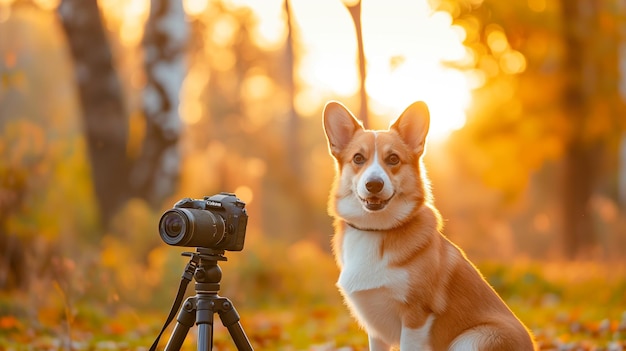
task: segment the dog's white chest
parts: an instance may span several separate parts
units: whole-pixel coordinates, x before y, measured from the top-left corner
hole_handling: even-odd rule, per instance
[[[385,287],[392,291],[393,296],[391,297],[397,300],[405,300],[406,295],[408,288],[408,272],[404,269],[400,267],[390,267],[388,263],[388,257],[380,252],[382,238],[381,234],[372,232],[362,231],[352,228],[345,230],[341,256],[342,268],[337,285],[347,294],[353,293],[359,291],[368,290]]]
[[[348,305],[370,336],[383,340],[390,345],[398,345],[402,328],[400,317],[389,306],[393,306],[392,301],[407,301],[408,285],[408,273],[405,269],[398,267],[390,267],[388,263],[389,258],[380,252],[382,236],[377,233],[360,231],[349,227],[344,233],[341,256],[342,268],[337,285],[343,293]]]

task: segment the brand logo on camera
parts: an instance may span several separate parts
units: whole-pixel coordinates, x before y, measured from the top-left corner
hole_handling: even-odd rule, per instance
[[[223,207],[221,202],[209,200],[206,200],[205,204],[207,205],[205,206],[217,208],[221,208]]]

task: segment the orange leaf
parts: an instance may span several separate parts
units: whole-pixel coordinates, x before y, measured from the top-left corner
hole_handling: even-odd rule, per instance
[[[109,332],[112,334],[117,335],[122,335],[126,332],[127,328],[121,323],[117,322],[111,322],[107,327]]]
[[[18,319],[13,316],[1,316],[0,319],[0,329],[16,329],[20,327],[21,325]]]

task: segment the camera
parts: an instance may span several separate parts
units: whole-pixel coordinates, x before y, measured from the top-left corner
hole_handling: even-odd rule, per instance
[[[200,199],[185,198],[177,202],[172,209],[166,211],[162,216],[159,223],[159,232],[162,239],[165,243],[175,246],[198,247],[218,250],[239,251],[243,249],[248,216],[245,208],[245,204],[232,193],[223,192],[218,194]]]

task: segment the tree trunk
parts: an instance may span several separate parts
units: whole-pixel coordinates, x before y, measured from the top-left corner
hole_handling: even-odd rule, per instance
[[[289,0],[284,0],[284,8],[286,19],[287,35],[285,47],[284,65],[285,81],[288,92],[287,92],[289,108],[288,112],[287,133],[286,137],[287,143],[287,155],[290,167],[293,170],[293,179],[301,179],[302,167],[300,159],[301,159],[300,140],[299,136],[300,132],[300,119],[295,109],[295,92],[294,67],[295,56],[294,53],[294,41],[292,27],[292,15],[289,4]]]
[[[95,191],[103,222],[107,223],[121,204],[126,200],[127,192],[128,164],[126,154],[126,145],[128,134],[128,120],[123,100],[121,85],[114,69],[112,55],[101,20],[96,0],[63,0],[58,8],[58,13],[67,37],[69,48],[74,61],[80,104],[82,111]]]
[[[178,142],[182,127],[178,113],[179,101],[179,94],[186,72],[184,55],[189,33],[182,4],[179,0],[152,0],[150,15],[146,25],[143,43],[146,80],[143,96],[143,109],[146,125],[146,130],[140,157],[133,166],[130,178],[131,187],[136,195],[147,200],[154,205],[158,205],[165,198],[174,192],[179,174],[180,156],[178,150]]]
[[[173,192],[177,181],[180,159],[177,148],[181,128],[178,112],[179,99],[178,95],[185,73],[183,55],[187,37],[187,30],[182,3],[176,0],[152,0],[150,17],[147,23],[144,42],[146,79],[143,108],[146,126],[145,136],[139,158],[131,160],[127,152],[128,134],[128,117],[124,104],[123,92],[113,64],[112,54],[108,43],[96,0],[63,0],[57,10],[63,26],[74,62],[80,102],[83,113],[95,192],[103,224],[107,225],[120,207],[129,199],[134,196],[147,200],[153,205],[158,205],[162,199]]]
[[[362,121],[365,128],[369,128],[368,104],[366,86],[365,87],[366,79],[366,63],[362,33],[361,16],[361,5],[362,1],[360,0],[355,3],[346,5],[351,15],[355,28],[357,41],[359,74],[360,86],[359,90],[360,100],[359,119]]]
[[[594,35],[597,31],[597,2],[593,0],[582,0],[578,1],[562,0],[561,5],[563,21],[563,35],[566,50],[564,68],[566,83],[563,94],[562,105],[570,123],[571,131],[566,147],[564,161],[562,209],[563,213],[562,239],[564,244],[564,252],[567,258],[572,259],[588,254],[595,241],[595,236],[590,201],[598,175],[599,162],[602,150],[598,141],[592,139],[584,132],[591,118],[591,97],[598,85],[597,81],[602,73],[591,54]]]
[[[304,179],[303,152],[301,133],[301,120],[295,108],[295,98],[296,86],[294,77],[295,69],[295,41],[293,28],[293,14],[290,7],[290,0],[284,0],[284,7],[287,31],[287,36],[284,51],[284,63],[283,67],[285,74],[285,85],[288,91],[288,105],[289,103],[286,139],[286,152],[289,163],[289,172],[282,175],[281,180],[288,192],[299,195],[292,198],[293,213],[291,214],[300,228],[309,228],[313,227],[311,214],[312,210],[309,197],[302,190],[304,185],[302,179]]]
[[[567,259],[573,259],[588,255],[596,242],[596,237],[593,224],[593,220],[590,202],[597,174],[596,169],[598,165],[597,154],[600,149],[572,142],[568,147],[564,160],[565,166],[563,184],[563,228],[564,251]]]

